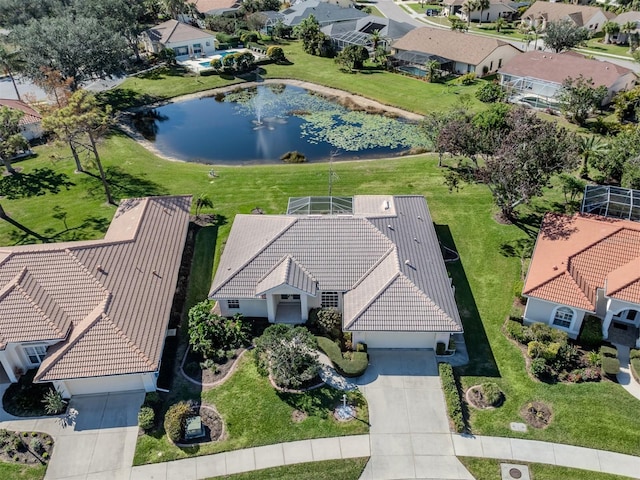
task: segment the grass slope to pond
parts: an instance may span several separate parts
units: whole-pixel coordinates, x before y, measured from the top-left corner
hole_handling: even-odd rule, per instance
[[[227,436],[227,440],[191,448],[179,448],[170,443],[162,430],[154,435],[146,435],[139,438],[134,459],[134,464],[152,463],[251,447],[306,439],[368,433],[368,414],[365,410],[357,413],[359,419],[348,422],[337,422],[332,415],[332,411],[340,402],[343,393],[330,387],[323,387],[300,394],[285,394],[277,392],[265,377],[258,375],[251,351],[240,360],[241,364],[231,378],[222,385],[202,393],[203,402],[215,405],[224,420]],[[292,411],[298,407],[303,407],[309,411],[309,416],[304,421],[297,423],[292,422]]]
[[[495,480],[501,478],[501,474],[500,463],[511,463],[521,465],[528,465],[532,480],[627,480],[630,478],[621,476],[598,472],[543,464],[511,461],[507,460],[503,461],[499,460],[467,457],[459,457],[459,458],[476,480]]]
[[[313,56],[305,53],[300,42],[291,41],[282,45],[285,55],[292,64],[284,65],[269,64],[262,67],[264,71],[261,76],[265,78],[287,78],[307,81],[376,99],[382,103],[396,106],[414,112],[422,114],[432,111],[446,111],[458,103],[461,96],[467,94],[470,110],[480,110],[486,107],[475,98],[475,92],[485,80],[478,80],[474,85],[461,86],[452,81],[445,83],[429,83],[418,79],[373,68],[369,68],[357,73],[344,73],[333,59]],[[121,85],[106,96],[118,104],[139,103],[143,100],[165,99],[245,81],[238,78],[225,79],[217,75],[205,76],[179,75],[163,69],[147,75],[129,78]]]
[[[339,480],[358,480],[360,477],[369,458],[354,458],[356,459],[334,460],[306,463],[277,467],[250,472],[224,476],[225,480]]]

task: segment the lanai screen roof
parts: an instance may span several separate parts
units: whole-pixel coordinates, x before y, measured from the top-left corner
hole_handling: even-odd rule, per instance
[[[326,214],[335,215],[340,214],[349,215],[353,214],[353,197],[334,197],[330,196],[324,197],[310,197],[293,197],[289,198],[287,210],[287,215],[303,215]]]
[[[640,221],[640,190],[635,190],[612,186],[588,185],[585,188],[581,213],[591,213],[613,218],[618,218],[636,221]]]

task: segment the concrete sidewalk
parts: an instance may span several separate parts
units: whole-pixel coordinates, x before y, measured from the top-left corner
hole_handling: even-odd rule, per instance
[[[636,398],[640,400],[640,384],[638,384],[632,376],[630,364],[630,347],[620,345],[616,345],[618,352],[618,358],[620,362],[620,371],[617,375],[617,381],[626,391]]]
[[[505,460],[540,463],[575,468],[636,478],[640,478],[640,457],[580,447],[529,440],[495,437],[470,436],[452,435],[454,449],[457,456],[479,457]]]
[[[287,465],[317,461],[366,457],[370,455],[369,440],[369,435],[350,436],[307,440],[278,444],[233,451],[212,455],[196,457],[175,461],[132,467],[129,480],[193,480],[245,472]]]

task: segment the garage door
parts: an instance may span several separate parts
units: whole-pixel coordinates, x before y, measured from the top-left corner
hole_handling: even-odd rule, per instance
[[[432,332],[360,332],[356,336],[359,342],[361,337],[369,348],[428,348],[435,349],[435,341],[436,333]]]
[[[64,381],[67,389],[71,395],[78,395],[104,393],[116,392],[134,390],[144,390],[144,385],[141,375],[127,375],[89,378]]]

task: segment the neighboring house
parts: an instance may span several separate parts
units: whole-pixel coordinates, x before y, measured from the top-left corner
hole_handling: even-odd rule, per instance
[[[584,5],[578,5],[570,3],[548,2],[537,0],[522,14],[522,23],[527,26],[532,27],[540,27],[543,31],[546,27],[547,22],[551,21],[570,20],[577,27],[583,27],[593,32],[599,32],[605,22],[614,18],[615,14],[611,12],[605,12],[599,7]]]
[[[536,51],[530,51],[514,57],[498,70],[501,84],[509,94],[512,101],[523,101],[535,106],[538,101],[544,107],[557,105],[556,97],[565,79],[569,77],[576,78],[580,76],[592,79],[594,86],[606,86],[608,93],[603,105],[609,104],[613,96],[619,91],[628,90],[634,87],[637,77],[633,71],[624,67],[605,61],[588,58],[574,52],[553,53]]]
[[[330,4],[339,6],[343,8],[354,8],[356,4],[356,2],[352,0],[319,0],[323,2]],[[292,5],[296,5],[300,3],[303,3],[307,0],[298,0],[291,2]]]
[[[375,51],[373,36],[376,31],[379,36],[378,45],[384,46],[385,50],[389,50],[390,43],[402,37],[416,27],[406,22],[398,22],[387,18],[369,15],[360,19],[336,23],[324,27],[320,30],[330,38],[333,45],[338,51],[349,45],[360,45],[365,46],[372,55]]]
[[[620,25],[621,30],[618,34],[612,35],[611,41],[617,43],[621,44],[628,43],[629,38],[629,34],[634,33],[638,33],[640,30],[640,12],[634,11],[628,11],[630,12],[625,12],[617,16],[612,21]],[[623,32],[621,28],[628,23],[635,23],[635,29],[628,32]]]
[[[229,13],[234,13],[238,11],[242,5],[243,1],[241,0],[194,0],[193,3],[200,14],[211,15],[223,15]]]
[[[163,49],[172,49],[178,59],[184,59],[187,57],[209,56],[215,54],[215,36],[193,26],[173,20],[169,20],[147,30],[142,33],[142,40],[145,46],[146,50],[152,53],[158,53]]]
[[[226,317],[239,312],[248,317],[266,317],[270,322],[301,323],[307,321],[310,308],[327,307],[338,308],[343,314],[343,331],[353,332],[353,343],[364,342],[371,348],[435,348],[438,341],[447,345],[452,333],[462,332],[462,325],[434,226],[424,196],[374,196],[330,197],[290,199],[287,215],[236,215],[208,297],[217,300],[217,310]]]
[[[544,323],[564,331],[572,338],[578,337],[585,315],[593,315],[603,320],[603,337],[612,341],[623,342],[640,347],[640,339],[638,333],[640,325],[640,223],[584,214],[569,216],[549,213],[545,216],[540,230],[523,290],[527,303],[524,315],[525,324],[536,322]]]
[[[504,18],[508,20],[512,20],[517,16],[519,7],[529,5],[530,2],[518,2],[506,0],[491,0],[489,8],[482,11],[482,22],[494,22],[499,18]],[[453,15],[459,16],[462,20],[467,21],[468,17],[462,7],[467,0],[444,0],[442,4],[444,7],[443,11],[446,16]],[[475,9],[471,14],[471,21],[479,21],[481,12]]]
[[[19,123],[21,132],[26,139],[30,141],[40,138],[43,134],[42,125],[42,116],[32,107],[23,101],[10,99],[0,99],[0,107],[7,107],[14,110],[19,110],[24,114]]]
[[[462,32],[426,27],[420,27],[412,30],[392,45],[393,60],[409,67],[424,68],[428,56],[434,58],[441,64],[441,69],[460,74],[475,72],[479,77],[492,73],[521,52],[520,50],[508,43],[497,39],[483,36],[470,35]]]
[[[321,27],[335,23],[356,20],[369,16],[367,14],[355,8],[344,8],[334,4],[325,2],[318,0],[308,0],[291,6],[269,19],[274,25],[279,18],[286,26],[295,27],[311,15],[313,15]],[[266,27],[272,26],[268,23]]]
[[[0,248],[0,378],[6,382],[16,382],[19,375],[30,369],[37,368],[34,382],[52,382],[65,398],[79,394],[92,394],[132,390],[155,391],[158,374],[187,233],[191,200],[190,196],[178,196],[122,200],[104,239],[100,240],[4,247]]]

